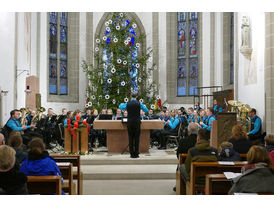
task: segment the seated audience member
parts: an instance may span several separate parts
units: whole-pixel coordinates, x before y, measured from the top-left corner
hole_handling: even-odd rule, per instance
[[[216,120],[213,114],[213,108],[208,108],[206,112],[207,116],[207,118],[205,122],[206,123],[200,122],[201,127],[208,130],[208,131],[212,131],[211,130],[212,121]]]
[[[25,173],[28,176],[37,176],[54,175],[61,176],[61,172],[56,164],[55,160],[50,157],[48,153],[45,149],[45,146],[42,139],[40,138],[35,138],[29,142],[29,148],[28,157],[23,161],[21,166],[20,171]]]
[[[219,161],[241,161],[241,159],[240,154],[233,149],[233,147],[232,143],[228,142],[224,141],[226,142],[222,142],[219,149],[220,152],[219,157]]]
[[[261,137],[261,124],[262,126],[261,118],[257,116],[256,111],[256,109],[252,108],[250,112],[249,111],[249,115],[251,120],[251,128],[249,132],[248,134],[247,132],[247,134],[249,138],[253,143],[254,144],[256,144]]]
[[[214,162],[218,160],[218,152],[216,148],[210,147],[210,142],[209,144],[210,137],[210,133],[208,130],[204,129],[199,129],[197,137],[197,142],[194,147],[193,147],[188,150],[187,157],[185,161],[185,164],[181,165],[180,169],[182,176],[184,180],[189,181],[189,177],[191,166],[191,162]]]
[[[194,123],[190,123],[188,126],[188,134],[186,138],[182,138],[179,143],[179,145],[177,151],[177,157],[179,160],[179,154],[186,154],[190,148],[194,147],[196,143],[197,139],[198,129],[198,125]]]
[[[5,138],[3,134],[1,132],[0,135],[0,146],[3,145],[5,145]]]
[[[241,193],[274,193],[274,168],[271,162],[269,155],[267,151],[264,147],[255,145],[250,148],[250,149],[247,155],[247,160],[248,164],[243,167],[241,175],[233,179],[233,185],[230,190],[228,194]]]
[[[232,143],[233,145],[233,149],[237,152],[241,154],[246,154],[249,150],[249,149],[252,145],[250,141],[248,138],[246,133],[241,125],[234,125],[232,129],[232,136],[228,141]]]
[[[194,116],[194,113],[193,115],[194,110],[191,106],[189,109],[188,107],[188,123],[194,122],[192,121],[194,120],[192,120]]]
[[[126,109],[123,113],[123,117],[128,117],[128,113]]]
[[[15,163],[15,153],[16,153],[14,149],[6,145],[1,145],[0,148],[0,194],[13,195],[23,195],[28,194],[27,185],[27,178],[25,174],[21,172],[20,173],[16,167],[14,167]]]
[[[266,149],[269,153],[272,163],[273,166],[274,164],[274,134],[268,134],[267,136],[266,134],[265,141],[265,147]]]
[[[178,133],[178,129],[179,129],[180,122],[178,118],[175,118],[175,112],[173,109],[171,112],[171,118],[166,121],[165,124],[164,128],[160,133],[160,144],[161,144],[158,149],[166,149],[166,144],[168,134],[169,135],[175,135],[175,137]]]
[[[12,133],[9,138],[9,143],[8,141],[9,146],[13,148],[14,149],[16,153],[15,158],[16,156],[16,166],[18,166],[18,169],[20,165],[27,156],[27,152],[26,152],[22,149],[22,145],[23,141],[21,136],[20,134],[16,134],[12,135]]]

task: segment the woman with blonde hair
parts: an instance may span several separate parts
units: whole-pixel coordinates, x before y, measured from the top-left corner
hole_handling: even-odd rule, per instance
[[[15,163],[15,153],[16,153],[14,149],[6,145],[1,145],[0,148],[0,194],[13,195],[21,195],[28,194],[27,185],[27,178],[25,174],[21,172],[20,173],[16,167],[14,167]]]
[[[241,154],[246,154],[249,150],[249,149],[252,145],[248,138],[246,133],[241,125],[234,125],[232,129],[232,135],[230,139],[229,138],[229,142],[233,144],[233,147],[235,151]]]
[[[253,145],[250,149],[247,155],[247,160],[248,164],[242,168],[242,175],[239,176],[233,179],[233,185],[228,194],[241,193],[274,193],[274,168],[271,162],[269,155],[267,151],[264,147]]]

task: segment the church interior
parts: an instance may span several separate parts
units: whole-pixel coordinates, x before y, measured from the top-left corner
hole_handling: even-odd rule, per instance
[[[274,195],[274,59],[272,53],[274,46],[274,12],[179,12],[36,12],[0,12],[0,63],[0,194],[57,194],[80,195],[228,195],[247,194]]]

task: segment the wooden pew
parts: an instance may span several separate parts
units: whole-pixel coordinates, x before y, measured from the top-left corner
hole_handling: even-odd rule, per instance
[[[72,163],[68,162],[57,162],[57,165],[60,170],[62,174],[63,180],[64,180],[62,186],[63,191],[67,193],[69,193],[69,195],[75,195],[76,193],[76,186],[74,182],[73,181],[73,167]],[[66,181],[67,180],[69,181]]]
[[[234,162],[235,165],[224,165],[220,164],[217,162],[192,162],[191,164],[190,181],[187,183],[186,188],[186,193],[190,195],[194,195],[196,190],[196,178],[199,177],[204,177],[208,174],[219,174],[225,172],[233,172],[237,173],[241,172],[241,168],[247,163],[245,162]]]
[[[232,180],[228,180],[225,176],[224,174],[207,174],[206,177],[206,195],[227,195],[232,185]]]
[[[207,175],[206,176],[206,195],[217,195],[215,194],[222,195],[227,195],[232,185],[232,180],[227,179],[224,174],[209,174]],[[259,195],[274,195],[273,193],[256,193]],[[247,195],[249,194],[247,193],[246,193]]]
[[[61,176],[28,176],[27,179],[28,177],[27,185],[29,194],[49,194],[56,193],[56,195],[61,195],[62,193],[61,180]]]
[[[181,178],[180,170],[179,169],[180,165],[184,164],[185,160],[187,156],[187,154],[180,154],[179,157],[179,161],[176,173],[176,195],[178,195],[182,194],[182,191],[181,190],[183,186]]]
[[[176,195],[182,195],[183,193],[183,182],[181,178],[180,170],[177,169],[176,174]],[[178,169],[182,163],[183,165],[186,159],[187,155],[188,154],[180,154],[179,157],[179,162]],[[246,161],[247,154],[240,154],[241,160],[242,161]]]
[[[80,169],[80,155],[51,155],[51,157],[55,159],[56,162],[68,162],[72,163],[73,167],[76,167],[77,169],[77,171],[73,171],[73,177],[74,181],[76,178],[77,182],[77,194],[80,195],[82,194],[83,182],[83,174]]]

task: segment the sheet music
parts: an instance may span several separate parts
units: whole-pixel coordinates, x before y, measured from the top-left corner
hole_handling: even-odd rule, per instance
[[[256,193],[234,193],[234,195],[259,195]]]
[[[221,165],[235,165],[235,163],[230,161],[219,161],[217,162]]]
[[[57,166],[69,166],[70,164],[70,162],[57,162],[57,164],[56,162]]]
[[[229,180],[237,177],[241,175],[241,173],[228,172],[224,172],[224,176],[225,175],[228,180],[229,178]]]

